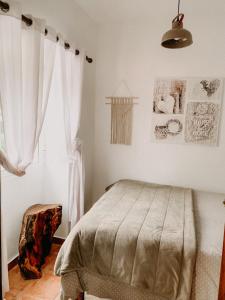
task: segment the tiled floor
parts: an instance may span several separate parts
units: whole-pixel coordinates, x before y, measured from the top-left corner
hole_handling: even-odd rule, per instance
[[[60,247],[61,246],[53,244],[52,249],[50,256],[46,258],[46,264],[42,267],[42,271],[43,275],[41,279],[35,280],[25,280],[21,277],[20,272],[18,266],[14,267],[9,273],[10,291],[6,295],[6,300],[55,300],[59,294],[60,286],[60,278],[53,275],[53,270],[56,257]]]

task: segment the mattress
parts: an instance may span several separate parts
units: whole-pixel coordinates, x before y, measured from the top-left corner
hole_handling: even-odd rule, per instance
[[[85,290],[94,295],[103,298],[130,300],[142,299],[151,300],[186,299],[190,298],[192,276],[195,258],[195,236],[193,218],[191,194],[190,190],[179,188],[127,181],[117,183],[108,194],[102,197],[87,216],[74,228],[61,250],[58,256],[55,269],[57,274],[62,276],[62,299],[75,299],[79,290]],[[118,276],[127,275],[124,268],[128,266],[129,271],[130,257],[126,256],[126,249],[128,254],[134,253],[130,265],[134,268],[134,262],[138,265],[138,257],[140,262],[145,261],[144,272],[138,279],[150,282],[149,288],[138,285],[132,285],[132,277],[138,275],[134,273],[128,274],[131,281],[121,280],[115,276],[108,276],[107,262],[105,255],[115,258],[115,253],[119,253],[115,266],[123,267],[122,272],[118,272]],[[95,249],[101,257],[106,275],[102,272],[95,272],[95,266],[98,260],[92,260],[89,268],[82,267],[86,261],[90,260],[85,249],[90,249],[90,258],[94,257]],[[116,230],[114,235],[116,239],[110,239],[112,229],[116,227],[119,218],[119,227],[121,238]],[[156,293],[156,289],[151,289],[152,269],[153,271],[153,287],[160,282],[161,290]],[[116,209],[113,214],[108,210],[103,209],[105,205],[110,205]],[[82,249],[83,240],[86,244],[93,240],[94,244]],[[123,209],[118,210],[115,204],[115,199]],[[106,241],[118,242],[107,247]],[[107,230],[100,231],[101,226],[107,224]],[[130,230],[126,223],[127,220],[132,220]],[[157,284],[155,274],[160,274],[160,280]],[[168,289],[172,289],[174,294],[164,293]],[[104,247],[112,252],[101,252]],[[150,252],[156,259],[145,254]],[[117,194],[124,198],[120,202]],[[143,232],[145,239],[139,239]],[[102,270],[102,266],[98,264],[98,270]],[[125,247],[135,244],[131,249]],[[101,243],[97,243],[99,234]],[[94,221],[97,214],[98,222]],[[139,254],[136,249],[141,249]],[[132,236],[136,232],[133,240]],[[103,239],[103,234],[107,235]],[[126,262],[121,265],[121,261]],[[88,227],[91,229],[89,234]],[[149,238],[153,235],[154,239]],[[99,220],[102,214],[103,218]],[[113,269],[111,264],[111,273]]]

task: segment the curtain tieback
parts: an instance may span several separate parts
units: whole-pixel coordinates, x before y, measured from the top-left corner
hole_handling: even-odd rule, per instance
[[[69,162],[72,163],[80,161],[81,157],[82,149],[82,140],[80,138],[76,138],[73,142],[72,145],[72,149],[71,153],[72,152],[69,156]]]
[[[0,166],[1,164],[3,168],[9,172],[15,175],[20,177],[25,175],[25,170],[21,168],[14,167],[9,161],[2,151],[0,151]]]

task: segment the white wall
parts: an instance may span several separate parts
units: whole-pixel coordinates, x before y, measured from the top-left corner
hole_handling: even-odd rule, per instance
[[[130,178],[165,184],[171,184],[206,191],[225,193],[225,135],[221,134],[220,138],[219,147],[210,147],[182,145],[155,144],[151,142],[151,116],[154,79],[160,77],[225,76],[225,41],[224,36],[225,20],[224,16],[225,8],[224,0],[219,0],[214,3],[208,0],[198,0],[185,5],[190,6],[185,19],[185,25],[193,34],[194,44],[190,47],[178,50],[168,50],[161,47],[160,42],[163,33],[170,28],[173,15],[169,14],[165,4],[148,18],[131,20],[118,23],[104,24],[99,31],[97,60],[95,122],[95,153],[94,176],[94,201],[103,191],[106,186],[122,178]],[[134,107],[133,136],[132,146],[110,145],[110,106],[105,104],[105,96],[111,96],[121,79],[125,79],[134,96],[138,96],[139,105]],[[225,123],[224,104],[221,125],[221,133],[225,132]],[[154,11],[154,1],[152,1],[152,11]]]
[[[18,243],[23,214],[28,207],[36,203],[42,203],[43,199],[43,192],[42,171],[43,165],[36,161],[27,171],[26,177],[19,178],[15,176],[9,174],[5,171],[2,171],[1,186],[2,205],[2,209],[4,213],[4,225],[7,235],[8,258],[10,262],[18,253]]]
[[[21,225],[22,216],[26,209],[31,205],[35,203],[62,203],[64,207],[64,220],[58,233],[59,236],[65,236],[65,226],[67,187],[67,163],[65,154],[62,112],[59,96],[55,93],[50,100],[49,111],[50,107],[52,110],[49,114],[49,129],[47,134],[53,133],[54,135],[47,145],[44,141],[44,135],[42,137],[40,161],[31,166],[24,178],[19,178],[9,175],[4,175],[2,181],[2,198],[5,215],[5,226],[7,231],[8,251],[8,256],[10,261],[17,253],[18,242]],[[63,37],[78,48],[82,47],[87,50],[87,54],[95,59],[97,27],[93,21],[77,6],[73,0],[19,0],[22,6],[22,12],[25,14],[30,14],[36,17],[46,19],[47,23],[63,35]],[[84,145],[86,161],[86,200],[88,206],[91,190],[91,184],[93,157],[94,116],[93,112],[94,108],[95,82],[95,62],[92,64],[85,64],[83,106],[81,121],[82,123],[81,137],[84,141]]]

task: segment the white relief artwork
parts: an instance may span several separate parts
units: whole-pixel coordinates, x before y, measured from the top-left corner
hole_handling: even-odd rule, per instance
[[[218,145],[219,128],[221,115],[221,106],[223,98],[224,79],[219,77],[212,78],[206,77],[199,77],[197,78],[156,79],[155,83],[153,99],[152,122],[152,139],[154,142],[167,143],[191,144],[215,146]]]
[[[182,114],[184,111],[185,104],[186,86],[186,81],[184,80],[176,80],[160,79],[155,82],[154,96],[153,105],[153,112],[159,114]]]
[[[218,141],[219,117],[219,104],[215,104],[210,102],[190,102],[187,106],[186,120],[185,129],[185,142],[188,143],[200,144],[211,145],[217,145]]]
[[[172,115],[166,115],[154,114],[153,117],[152,126],[153,126],[152,130],[153,140],[157,142],[170,143],[182,143],[183,141],[184,124],[182,116]]]
[[[190,94],[189,96],[190,100],[195,101],[220,101],[222,95],[223,89],[223,79],[219,78],[196,78],[191,80],[190,81]]]

